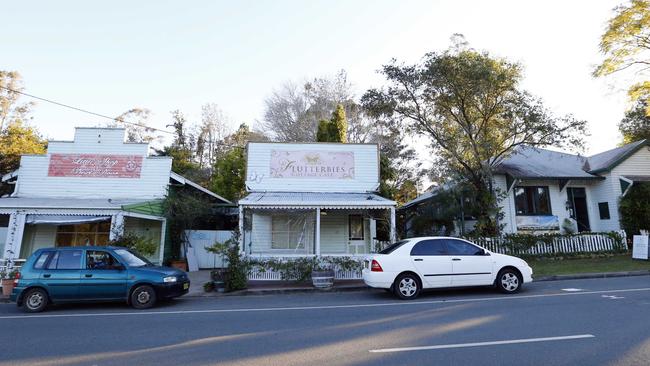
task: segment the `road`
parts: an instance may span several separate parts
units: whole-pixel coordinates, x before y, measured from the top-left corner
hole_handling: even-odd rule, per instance
[[[358,365],[650,365],[650,276],[620,278],[545,282],[529,284],[519,295],[501,295],[490,289],[448,290],[425,293],[418,300],[407,302],[397,300],[384,291],[370,291],[206,298],[180,298],[147,311],[135,311],[121,304],[67,305],[54,307],[41,314],[24,314],[12,304],[0,304],[0,365]]]

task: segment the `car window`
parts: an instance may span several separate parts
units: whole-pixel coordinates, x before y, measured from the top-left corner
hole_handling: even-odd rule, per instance
[[[445,244],[445,240],[441,239],[434,239],[432,240],[425,240],[421,241],[414,245],[410,252],[411,256],[426,256],[443,255],[447,255],[447,250]]]
[[[112,255],[106,251],[96,251],[90,250],[86,252],[86,269],[95,270],[107,270],[114,269],[120,266],[119,261]]]
[[[446,243],[447,249],[450,255],[478,255],[483,253],[482,249],[467,242],[455,239],[446,239]]]
[[[56,252],[54,256],[50,261],[47,267],[49,269],[81,269],[82,250],[61,250]]]
[[[380,254],[389,254],[391,253],[409,241],[407,240],[402,240],[389,245],[389,246],[378,252]]]
[[[41,253],[34,264],[33,268],[36,269],[43,269],[47,261],[52,254],[52,252],[51,251],[47,251]]]
[[[124,262],[128,264],[129,267],[136,267],[151,266],[152,264],[150,261],[138,254],[126,249],[116,249],[115,252]]]

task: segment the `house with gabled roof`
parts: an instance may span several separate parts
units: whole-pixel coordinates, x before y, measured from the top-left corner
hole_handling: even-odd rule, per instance
[[[529,232],[544,232],[565,231],[565,227],[573,227],[572,231],[580,231],[604,232],[620,230],[619,201],[633,185],[643,182],[650,182],[650,145],[647,140],[641,140],[591,156],[572,154],[534,147],[523,146],[496,167],[494,177],[494,185],[502,194],[499,203],[503,213],[504,233]],[[424,204],[435,204],[436,190],[425,193],[414,200],[405,204],[400,210],[411,210]]]

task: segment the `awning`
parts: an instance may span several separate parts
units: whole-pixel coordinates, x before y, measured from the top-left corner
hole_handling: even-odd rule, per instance
[[[96,216],[74,215],[50,215],[36,214],[26,215],[25,224],[41,224],[50,225],[73,224],[78,224],[98,222],[109,220],[112,218],[109,216]]]
[[[332,193],[310,192],[253,192],[238,202],[242,206],[252,208],[275,209],[313,209],[317,208],[332,209],[385,209],[394,208],[396,203],[373,193]]]

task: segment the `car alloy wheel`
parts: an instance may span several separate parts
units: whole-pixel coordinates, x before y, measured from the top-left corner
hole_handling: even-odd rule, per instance
[[[40,312],[44,310],[48,303],[48,299],[47,295],[44,290],[40,289],[31,289],[26,295],[24,301],[24,309],[28,312]]]
[[[146,285],[142,285],[133,290],[131,297],[131,304],[134,308],[139,309],[144,309],[152,307],[156,301],[156,295],[154,289],[150,286]]]
[[[418,279],[412,274],[406,274],[402,275],[398,277],[394,286],[395,293],[399,298],[404,299],[413,299],[417,297],[420,291],[420,285]]]
[[[517,273],[512,270],[504,270],[499,274],[498,281],[499,288],[502,292],[509,293],[513,293],[518,291],[521,286],[521,282],[520,278]]]

